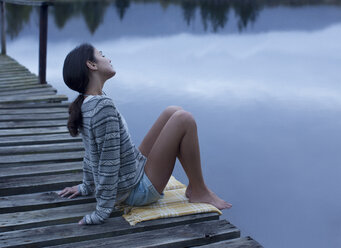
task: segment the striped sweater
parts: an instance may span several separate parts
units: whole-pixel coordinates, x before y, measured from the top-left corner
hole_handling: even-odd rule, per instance
[[[91,195],[95,190],[95,195],[97,203],[96,210],[83,218],[86,224],[99,224],[105,221],[110,215],[113,209],[118,195],[121,195],[131,190],[139,182],[143,175],[146,159],[135,146],[132,141],[128,132],[124,119],[116,108],[112,100],[105,96],[95,96],[88,101],[83,103],[82,108],[83,122],[83,126],[80,130],[85,148],[85,155],[83,161],[83,183],[78,186],[79,191],[81,195]]]

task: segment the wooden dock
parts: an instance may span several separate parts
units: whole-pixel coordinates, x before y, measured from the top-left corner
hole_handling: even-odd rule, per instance
[[[68,115],[68,104],[66,96],[57,94],[56,90],[50,84],[39,84],[37,76],[8,56],[0,55],[0,62],[0,241],[0,247],[134,247],[235,247],[263,247],[250,237],[240,238],[240,230],[226,220],[219,220],[219,215],[215,213],[199,214],[148,221],[131,226],[123,219],[121,211],[113,211],[111,218],[105,224],[90,226],[80,226],[77,222],[86,214],[94,210],[96,201],[93,197],[78,197],[74,199],[67,199],[59,197],[56,192],[66,187],[81,183],[82,177],[82,159],[84,152],[83,145],[80,137],[73,138],[68,133],[66,126]]]

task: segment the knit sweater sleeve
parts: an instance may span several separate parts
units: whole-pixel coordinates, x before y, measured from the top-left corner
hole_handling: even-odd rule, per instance
[[[83,161],[83,183],[78,185],[78,189],[79,193],[83,196],[91,195],[94,191],[94,181],[91,167],[90,167],[86,158],[84,158]]]
[[[85,216],[84,220],[86,224],[98,224],[102,223],[107,219],[108,219],[114,207],[117,193],[117,188],[119,177],[118,177],[120,165],[120,134],[119,115],[111,100],[105,99],[100,102],[96,108],[95,114],[92,119],[92,128],[99,155],[99,159],[97,173],[97,178],[96,193],[95,195],[97,203],[96,210],[92,213]]]

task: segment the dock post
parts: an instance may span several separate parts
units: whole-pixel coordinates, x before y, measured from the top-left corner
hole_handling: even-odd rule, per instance
[[[39,40],[39,80],[40,84],[46,84],[46,65],[47,45],[47,37],[48,17],[48,5],[44,4],[40,7],[40,21],[39,33],[40,31]]]
[[[6,55],[6,40],[5,19],[5,2],[3,1],[1,1],[1,53],[2,55]]]

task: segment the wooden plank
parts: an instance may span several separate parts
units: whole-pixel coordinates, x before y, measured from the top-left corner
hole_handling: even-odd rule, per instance
[[[16,62],[14,59],[6,55],[0,55],[1,60],[0,61],[15,61]]]
[[[0,55],[0,64],[3,65],[8,65],[8,66],[10,65],[18,67],[25,68],[24,66],[20,65],[17,61],[10,57],[6,55]]]
[[[72,142],[80,141],[82,140],[80,136],[75,137],[71,137],[69,133],[64,133],[62,134],[52,134],[36,135],[36,134],[24,136],[4,137],[0,137],[0,146],[26,145],[43,144],[59,143]],[[65,129],[65,126],[62,128]],[[3,131],[1,130],[0,134]]]
[[[0,65],[1,65],[6,68],[11,68],[26,69],[28,69],[21,65],[16,61],[8,59],[4,59],[3,57],[0,57]]]
[[[13,63],[1,63],[2,67],[1,65],[0,73],[5,74],[3,75],[8,75],[12,74],[17,71],[20,73],[25,72],[26,74],[30,74],[34,75],[35,74],[31,72],[26,68],[20,65]]]
[[[15,89],[17,88],[2,89],[0,90],[1,94],[0,98],[1,97],[5,97],[8,96],[28,94],[41,95],[45,95],[42,93],[46,92],[48,94],[46,95],[56,94],[57,92],[57,90],[51,87],[41,88],[40,88],[35,85],[31,85],[31,87],[30,88],[26,87],[28,88]]]
[[[24,87],[36,86],[37,84],[37,82],[33,81],[28,81],[24,82],[20,81],[21,82],[14,81],[16,82],[11,82],[5,85],[0,85],[0,89],[1,91],[5,90],[9,91],[7,90],[15,90],[19,88],[20,86],[21,88]]]
[[[4,65],[2,69],[0,71],[0,78],[4,78],[15,77],[19,76],[19,75],[24,77],[29,75],[30,76],[36,76],[23,68],[17,67],[13,67]]]
[[[37,82],[37,78],[33,76],[28,76],[30,77],[12,77],[4,78],[0,79],[0,87],[2,88],[6,87],[10,87],[15,84],[24,84],[35,83]]]
[[[16,61],[11,58],[7,57],[6,59],[4,56],[1,56],[0,59],[0,65],[14,68],[21,68],[28,69],[26,68],[25,67],[21,65]]]
[[[2,214],[0,214],[0,232],[5,232],[45,226],[65,224],[72,223],[76,223],[87,214],[88,214],[95,210],[96,206],[96,203],[88,203],[82,204],[53,208],[30,211]],[[124,213],[121,211],[116,209],[111,213],[110,217],[117,217],[122,215]]]
[[[10,92],[18,90],[27,89],[38,89],[47,88],[51,88],[53,87],[49,84],[39,85],[41,84],[33,84],[31,85],[20,85],[15,87],[5,88],[3,87],[1,90],[1,92]]]
[[[19,66],[19,63],[18,63],[13,59],[9,57],[6,55],[1,54],[0,57],[0,64],[3,65],[15,64],[15,65]]]
[[[1,75],[7,75],[13,73],[11,74],[18,73],[23,73],[35,75],[32,73],[26,68],[20,66],[16,66],[12,64],[0,64],[2,65],[0,71]]]
[[[18,71],[20,70],[13,71],[9,70],[6,72],[0,72],[0,77],[1,81],[0,83],[6,81],[5,79],[9,79],[13,78],[18,79],[20,77],[24,78],[29,77],[34,78],[32,77],[36,77],[36,76],[26,71]]]
[[[14,77],[18,77],[18,75],[23,76],[21,75],[28,76],[36,76],[35,74],[30,72],[30,71],[23,67],[10,65],[4,65],[0,68],[2,68],[0,72],[2,77],[10,77],[10,76]]]
[[[67,120],[57,120],[51,121],[44,120],[40,121],[14,121],[4,122],[0,122],[0,129],[10,129],[23,128],[42,127],[51,127],[66,126],[67,124]]]
[[[6,96],[14,96],[18,98],[25,97],[28,95],[33,96],[43,96],[52,95],[56,95],[56,92],[53,90],[49,90],[45,91],[36,92],[28,93],[23,93],[19,92],[16,94],[9,94]],[[1,95],[0,97],[2,97]]]
[[[37,76],[35,75],[26,74],[25,76],[20,75],[10,76],[12,75],[2,76],[0,79],[0,84],[1,86],[12,83],[17,82],[26,82],[37,81]]]
[[[1,97],[0,100],[0,104],[9,103],[14,103],[33,102],[39,102],[44,101],[53,102],[57,102],[64,101],[68,99],[67,96],[63,95],[51,95],[46,96],[33,96],[19,97],[21,98],[11,96],[7,97]]]
[[[4,178],[0,178],[0,195],[5,196],[13,195],[18,194],[22,194],[35,193],[45,191],[52,191],[61,190],[65,187],[73,186],[82,183],[83,173],[81,172],[74,172],[72,173],[67,173],[52,175],[35,176],[29,177]]]
[[[6,178],[10,178],[28,176],[26,177],[45,175],[54,175],[69,172],[82,172],[83,162],[81,161],[76,161],[78,162],[56,163],[46,163],[38,165],[28,165],[24,167],[20,166],[4,167],[0,167],[0,181],[5,179]]]
[[[4,68],[23,68],[23,66],[22,66],[16,62],[8,60],[5,59],[4,61],[3,56],[4,55],[0,54],[1,58],[0,56],[0,60],[1,70],[4,66]]]
[[[9,63],[5,62],[7,63],[0,63],[1,69],[0,68],[0,73],[3,75],[8,75],[8,73],[13,73],[18,72],[20,73],[25,72],[27,74],[33,74],[28,69],[23,67],[20,65],[13,63]]]
[[[219,242],[201,246],[196,246],[194,247],[207,248],[260,248],[264,247],[262,246],[256,241],[251,238],[252,237],[247,236],[247,237],[233,239],[231,240],[227,240]]]
[[[22,65],[21,65],[16,61],[9,61],[11,60],[4,61],[1,57],[0,60],[0,64],[4,67],[13,68],[22,69],[20,70],[25,70],[30,73],[33,73],[31,72],[27,69],[27,68]],[[1,66],[1,70],[3,70],[2,68]]]
[[[77,151],[73,152],[53,153],[32,154],[27,154],[14,156],[12,155],[5,156],[1,156],[0,165],[0,167],[9,167],[15,165],[32,165],[44,163],[49,162],[67,162],[67,161],[71,162],[80,161],[83,159],[84,155],[84,151]]]
[[[6,55],[2,56],[0,58],[0,64],[3,65],[11,66],[16,67],[25,68],[24,66],[20,64],[15,60],[12,58]]]
[[[17,121],[33,121],[38,120],[36,121],[45,120],[67,120],[69,116],[70,115],[66,112],[62,113],[38,113],[26,114],[22,114],[14,115],[16,114],[8,115],[1,115],[0,118],[0,122]]]
[[[28,70],[28,69],[21,65],[16,62],[9,62],[11,61],[6,62],[2,61],[2,58],[0,61],[0,65],[2,65],[2,66],[0,70],[0,71],[5,72],[6,72],[6,69],[2,69],[5,68],[11,68],[19,70],[28,72],[29,73],[33,73]]]
[[[57,153],[64,152],[79,151],[83,151],[84,149],[83,142],[71,142],[73,143],[67,142],[69,143],[48,144],[31,145],[17,146],[10,146],[0,147],[0,155],[11,155],[26,154]]]
[[[5,64],[4,63],[8,64],[15,63],[16,65],[20,65],[19,64],[17,61],[10,57],[6,55],[1,55],[0,58],[0,63],[1,63]]]
[[[13,69],[13,70],[15,69],[25,71],[28,73],[34,74],[31,72],[25,67],[21,65],[15,61],[3,61],[1,57],[0,61],[1,69],[0,69],[2,72],[6,72],[6,69]]]
[[[1,55],[0,60],[1,63],[15,63],[16,65],[20,65],[16,60],[11,57],[10,57],[6,55]]]
[[[24,109],[0,109],[0,115],[8,115],[27,114],[41,114],[60,113],[68,113],[68,107],[64,106],[62,106],[58,108],[56,107],[57,108],[50,107],[52,108],[42,108]]]
[[[6,58],[6,57],[1,56],[0,59],[0,65],[16,68],[26,69],[28,70],[27,68],[20,64],[16,61],[13,59],[9,57]]]
[[[36,78],[36,76],[35,75],[30,73],[26,71],[15,71],[11,72],[9,69],[7,72],[4,72],[0,74],[0,78],[1,82],[6,81],[6,79],[10,79],[15,78],[15,79],[26,78]]]
[[[6,55],[1,55],[0,60],[0,65],[7,66],[11,66],[15,68],[16,67],[20,68],[24,68],[27,69],[22,65],[17,62],[17,61],[10,57]]]
[[[9,72],[8,74],[4,75],[2,75],[1,79],[0,77],[0,82],[5,81],[8,79],[37,79],[37,76],[33,74],[29,73],[13,73],[12,76]]]
[[[71,104],[68,102],[50,103],[43,103],[35,102],[33,103],[20,103],[4,104],[0,104],[0,109],[28,109],[41,108],[60,107],[67,107]]]
[[[19,65],[11,64],[2,64],[2,66],[0,70],[1,75],[10,75],[16,73],[25,73],[26,75],[28,74],[33,75],[35,74],[31,72],[26,68]]]
[[[225,220],[213,220],[209,221],[189,224],[185,225],[159,229],[129,234],[118,237],[114,237],[98,239],[55,246],[55,248],[78,247],[86,248],[95,247],[107,248],[116,247],[136,248],[141,247],[147,248],[156,247],[172,247],[176,248],[181,247],[191,247],[194,245],[200,245],[215,242],[222,240],[235,238],[240,236],[240,231],[234,226],[229,223]]]
[[[20,79],[22,80],[16,80],[8,81],[5,83],[0,84],[0,90],[4,89],[8,89],[23,86],[32,85],[36,85],[39,83],[34,79],[35,80],[30,79],[26,80]]]
[[[170,231],[176,231],[180,225],[185,225],[180,229],[183,229],[191,235],[195,233],[201,236],[205,235],[199,231],[204,226],[200,223],[212,218],[212,216],[202,215],[190,216],[185,216],[161,219],[140,223],[134,226],[131,226],[121,217],[112,218],[108,219],[106,223],[99,225],[85,226],[81,226],[77,223],[59,225],[23,230],[0,233],[0,246],[4,248],[13,247],[37,247],[62,244],[73,242],[97,239],[118,236],[126,234],[149,231],[152,230],[159,230],[163,228],[169,228],[173,227]],[[225,220],[212,220],[205,222],[212,228],[206,227],[205,231],[209,232],[211,231],[214,226],[219,227],[224,227],[224,229],[229,229],[228,234],[223,235],[226,237],[236,237],[240,234],[239,230]],[[195,225],[193,222],[199,222],[199,226]],[[167,232],[169,237],[169,229],[165,232]]]
[[[3,64],[14,64],[18,66],[19,66],[19,63],[17,61],[10,57],[6,55],[2,55],[1,53],[0,58],[0,63]]]
[[[92,196],[83,196],[72,199],[64,198],[60,197],[57,193],[58,192],[50,191],[49,192],[45,192],[25,194],[18,195],[4,196],[0,197],[0,213],[11,213],[25,211],[37,210],[41,209],[57,207],[73,205],[78,204],[83,204],[93,202],[95,202],[95,198]]]
[[[1,59],[0,65],[1,65],[5,68],[16,68],[21,70],[24,71],[31,73],[28,69],[16,63],[10,62],[3,62]],[[6,70],[1,67],[0,71],[2,72],[6,72]]]
[[[34,94],[36,95],[40,94],[42,95],[43,93],[48,94],[56,94],[57,90],[52,88],[37,88],[35,89],[24,89],[18,90],[20,89],[13,91],[1,91],[0,93],[0,97],[4,96],[17,95],[30,94],[30,95]]]
[[[95,209],[97,203],[86,203],[88,204],[75,205],[71,206],[54,208],[14,213],[0,214],[0,232],[4,232],[18,230],[51,225],[73,223],[80,219],[85,215],[89,213]],[[118,211],[114,211],[115,214],[122,213]]]
[[[68,133],[68,129],[65,127],[47,127],[45,128],[33,128],[13,129],[5,129],[1,130],[0,135],[0,139],[1,141],[1,137],[5,137],[22,136],[27,136],[31,135],[33,137],[39,136],[36,138],[42,137],[39,135],[50,134],[63,134]],[[0,145],[1,147],[1,142]],[[1,113],[1,109],[0,111]]]

